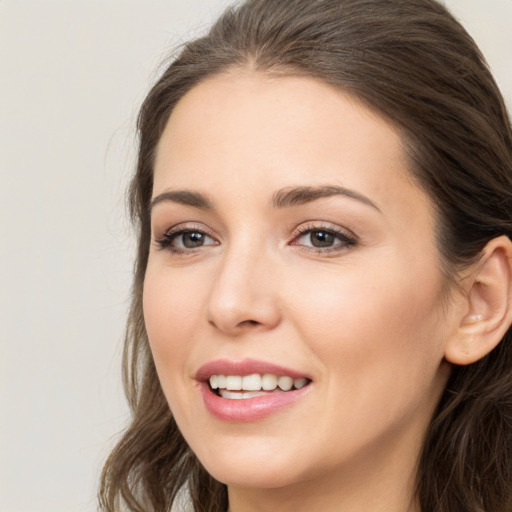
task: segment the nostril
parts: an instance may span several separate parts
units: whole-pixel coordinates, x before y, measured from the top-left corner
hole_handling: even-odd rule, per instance
[[[239,322],[236,326],[236,328],[251,327],[260,325],[260,322],[259,322],[255,320],[247,320]],[[211,326],[218,327],[214,320],[209,319],[208,322]]]
[[[242,322],[238,325],[243,326],[245,325],[250,326],[255,326],[259,325],[259,322],[254,320],[247,320]]]

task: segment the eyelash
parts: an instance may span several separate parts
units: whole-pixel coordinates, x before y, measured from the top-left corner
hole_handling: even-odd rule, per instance
[[[320,225],[316,224],[309,224],[304,226],[299,227],[294,235],[291,245],[295,245],[300,247],[303,250],[317,254],[339,253],[357,245],[358,241],[356,236],[352,234],[349,234],[331,226]],[[297,243],[302,237],[316,232],[329,235],[334,237],[340,241],[331,247],[324,247],[324,248],[309,246]]]
[[[293,235],[290,245],[297,246],[305,251],[317,254],[324,254],[341,252],[357,245],[358,241],[356,236],[352,234],[350,235],[338,229],[329,226],[314,224],[308,224],[297,229]],[[206,246],[219,245],[218,241],[202,227],[193,225],[184,227],[177,226],[166,232],[158,239],[154,240],[160,249],[164,249],[169,251],[174,255],[184,255],[193,254],[202,249],[205,245],[201,245],[194,248],[182,248],[174,246],[173,243],[181,236],[188,234],[195,233],[211,239],[215,243],[207,244]],[[321,247],[308,246],[297,242],[303,237],[316,232],[325,234],[333,237],[340,241],[333,246]]]
[[[196,233],[210,238],[215,241],[215,244],[207,244],[210,245],[218,245],[218,241],[203,228],[190,225],[185,227],[177,226],[164,233],[160,238],[155,240],[160,249],[165,249],[176,255],[185,255],[194,253],[201,249],[204,245],[193,248],[180,248],[172,245],[179,237],[191,233]]]

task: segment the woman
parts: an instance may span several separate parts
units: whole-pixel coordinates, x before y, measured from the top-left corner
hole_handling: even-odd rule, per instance
[[[130,197],[131,212],[139,231],[139,249],[125,352],[125,383],[133,414],[132,423],[107,462],[102,479],[101,499],[103,510],[169,511],[180,489],[188,488],[195,511],[469,511],[512,511],[512,349],[508,331],[511,322],[512,132],[504,103],[475,43],[443,7],[434,0],[249,0],[222,16],[206,36],[187,45],[148,94],[139,116],[140,150]]]

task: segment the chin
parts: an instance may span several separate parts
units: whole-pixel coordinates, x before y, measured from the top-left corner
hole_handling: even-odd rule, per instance
[[[205,458],[198,457],[206,470],[217,480],[229,486],[239,487],[264,488],[268,489],[285,487],[301,480],[301,472],[298,466],[297,458],[290,455],[277,457],[275,451],[270,455],[265,455],[263,449],[256,453],[252,451],[237,450],[236,453],[219,454]]]
[[[246,467],[242,468],[226,467],[213,467],[207,470],[216,480],[228,486],[237,487],[265,489],[273,489],[286,487],[298,482],[301,479],[295,478],[284,470],[274,470],[266,465],[262,465],[258,467]]]

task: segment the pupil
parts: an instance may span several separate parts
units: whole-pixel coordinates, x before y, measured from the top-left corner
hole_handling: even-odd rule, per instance
[[[311,242],[314,247],[328,247],[332,246],[335,238],[333,234],[327,232],[321,231],[316,231],[311,234]]]
[[[191,232],[183,235],[183,243],[186,248],[192,248],[197,247],[203,245],[204,239],[204,235],[203,233],[195,232]]]

